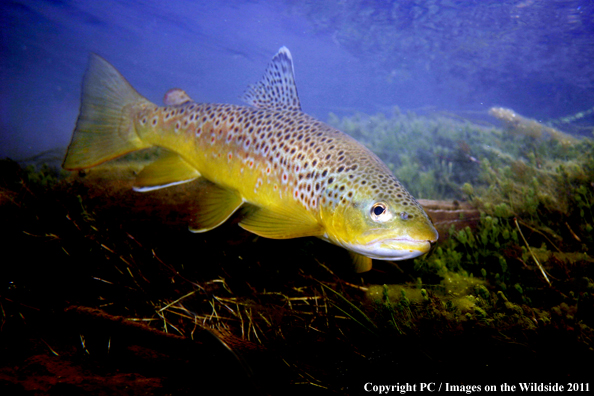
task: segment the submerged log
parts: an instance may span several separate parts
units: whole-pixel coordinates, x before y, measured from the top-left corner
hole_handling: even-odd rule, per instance
[[[456,200],[448,201],[444,201],[419,199],[418,202],[422,205],[426,212],[432,219],[440,235],[440,238],[447,237],[447,232],[453,225],[456,230],[462,229],[468,226],[472,228],[476,227],[480,218],[480,212],[468,202],[461,202]]]
[[[502,121],[506,128],[509,132],[518,135],[529,136],[536,140],[555,140],[565,146],[573,145],[579,142],[580,140],[568,134],[546,125],[533,119],[527,118],[520,115],[510,109],[499,107],[492,107],[489,111],[490,115]]]

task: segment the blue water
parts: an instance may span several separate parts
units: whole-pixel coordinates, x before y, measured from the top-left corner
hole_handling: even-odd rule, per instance
[[[396,105],[403,109],[434,109],[461,113],[484,113],[493,105],[512,108],[521,114],[544,121],[594,108],[594,2],[587,0],[564,1],[374,1],[354,0],[332,1],[185,1],[3,1],[0,14],[0,156],[18,158],[67,145],[78,114],[81,81],[89,52],[96,52],[114,64],[139,92],[158,104],[169,87],[183,87],[196,101],[237,103],[246,86],[259,80],[269,60],[283,44],[292,51],[303,110],[325,121],[330,112],[338,114],[389,112]]]

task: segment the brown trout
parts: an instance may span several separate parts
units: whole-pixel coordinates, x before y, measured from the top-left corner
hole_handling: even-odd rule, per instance
[[[155,146],[163,148],[165,153],[142,170],[135,179],[134,190],[144,192],[203,178],[207,180],[190,231],[204,232],[219,226],[245,203],[253,207],[238,225],[262,237],[281,239],[314,236],[348,249],[358,272],[371,270],[372,260],[400,260],[413,258],[428,252],[439,236],[427,214],[378,157],[351,137],[302,112],[294,77],[292,57],[288,49],[283,46],[273,58],[260,82],[249,88],[244,99],[250,106],[196,103],[180,89],[170,90],[164,97],[165,106],[157,106],[140,95],[113,66],[99,56],[92,54],[83,82],[80,114],[63,165],[68,171],[89,168],[131,152]]]

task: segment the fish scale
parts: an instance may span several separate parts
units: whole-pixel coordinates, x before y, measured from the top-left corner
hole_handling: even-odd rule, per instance
[[[270,185],[280,198],[291,197],[308,210],[317,210],[318,203],[335,205],[350,201],[354,195],[353,190],[369,189],[381,199],[396,196],[402,206],[409,206],[409,219],[421,207],[376,156],[349,136],[302,113],[295,111],[287,113],[247,108],[243,106],[192,103],[182,106],[151,109],[148,113],[141,113],[140,125],[145,126],[148,119],[156,119],[156,124],[148,123],[147,130],[139,129],[141,137],[157,145],[172,149],[179,146],[177,141],[162,139],[163,131],[170,131],[185,136],[187,143],[194,139],[193,152],[186,156],[201,170],[202,175],[215,182],[233,188],[235,176],[234,161],[240,161],[239,173],[246,177],[250,171],[258,181],[254,187],[254,196],[247,200],[252,203],[259,204],[259,187],[263,184]],[[219,172],[224,168],[228,172]]]
[[[284,46],[273,59],[261,80],[249,88],[244,97],[249,106],[196,103],[182,90],[174,89],[165,94],[165,107],[156,106],[138,94],[112,66],[100,57],[93,55],[83,85],[81,112],[64,164],[65,169],[83,169],[135,150],[155,146],[165,148],[167,153],[141,171],[135,183],[135,190],[145,192],[202,178],[209,182],[200,198],[191,231],[203,232],[219,226],[246,202],[256,209],[240,221],[240,226],[261,236],[275,238],[315,236],[348,249],[353,257],[356,269],[360,271],[371,269],[371,258],[396,260],[414,257],[427,252],[437,239],[437,233],[426,213],[378,157],[351,137],[302,112],[294,80],[292,57]]]

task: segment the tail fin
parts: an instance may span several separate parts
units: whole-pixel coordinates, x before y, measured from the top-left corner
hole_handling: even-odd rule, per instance
[[[90,54],[89,65],[83,80],[80,114],[63,165],[64,169],[75,170],[92,167],[130,152],[149,147],[149,145],[142,142],[135,131],[132,111],[136,104],[152,104],[136,91],[114,67],[101,57],[95,54]]]

